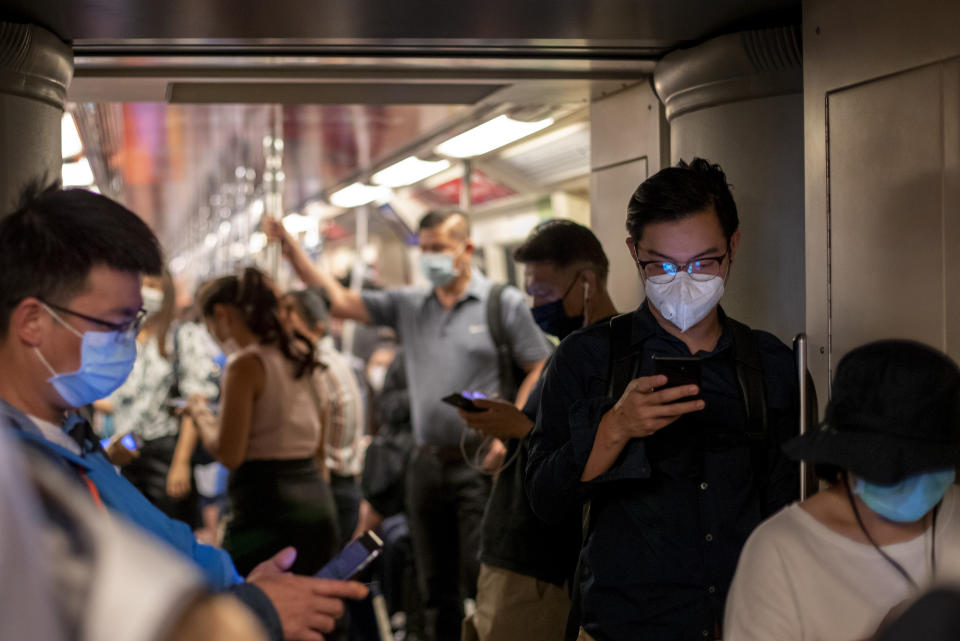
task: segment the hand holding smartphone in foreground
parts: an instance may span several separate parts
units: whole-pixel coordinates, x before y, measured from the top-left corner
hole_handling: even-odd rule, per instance
[[[372,563],[382,553],[383,541],[371,529],[355,541],[350,543],[333,559],[328,563],[316,574],[316,578],[321,578],[341,580],[349,580],[356,576]]]

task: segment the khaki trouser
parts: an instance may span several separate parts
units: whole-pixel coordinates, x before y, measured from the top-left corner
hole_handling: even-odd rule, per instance
[[[566,589],[528,576],[481,564],[476,601],[476,612],[464,621],[462,641],[558,641],[563,639],[571,603]]]
[[[576,641],[595,641],[593,637],[588,634],[583,628],[580,628],[578,636]]]

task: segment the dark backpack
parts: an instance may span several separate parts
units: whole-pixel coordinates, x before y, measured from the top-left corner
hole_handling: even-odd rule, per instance
[[[502,313],[502,299],[503,293],[507,286],[503,284],[496,284],[491,287],[488,297],[486,310],[488,328],[496,349],[498,366],[499,392],[502,399],[510,401],[515,400],[518,389],[526,374],[517,364],[503,324]]]

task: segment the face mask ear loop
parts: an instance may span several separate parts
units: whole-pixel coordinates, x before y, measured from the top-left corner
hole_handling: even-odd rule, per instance
[[[861,530],[871,544],[883,558],[901,574],[913,588],[919,589],[918,584],[900,564],[886,553],[881,548],[867,530],[858,509],[850,485],[849,476],[847,473],[844,477],[844,483],[847,496],[858,524]],[[935,528],[936,512],[934,512],[934,537],[935,535]],[[935,568],[935,556],[932,556],[932,562]]]
[[[45,304],[41,302],[44,308],[51,316],[55,320],[61,325],[69,331],[79,338],[83,339],[83,334],[81,333],[60,317],[55,311]]]
[[[37,347],[34,347],[34,350],[40,360],[48,370],[52,377],[56,377],[58,375],[56,371],[52,368],[48,361],[45,358]]]

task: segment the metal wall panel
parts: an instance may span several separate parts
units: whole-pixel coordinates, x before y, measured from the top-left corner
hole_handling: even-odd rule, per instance
[[[754,327],[771,332],[788,344],[804,326],[804,266],[803,238],[804,232],[802,126],[802,98],[800,93],[734,102],[681,115],[671,120],[671,152],[673,164],[682,159],[689,162],[697,155],[722,165],[738,208],[742,241],[721,303],[731,316]]]
[[[591,182],[590,187],[591,227],[601,242],[610,260],[610,275],[608,286],[613,301],[620,311],[628,311],[637,307],[643,298],[637,270],[624,241],[627,235],[625,226],[627,205],[632,194],[641,182],[669,162],[669,130],[661,104],[648,83],[642,83],[591,103],[590,111],[591,129]]]
[[[625,243],[627,233],[625,228],[627,203],[637,186],[650,175],[648,159],[644,157],[631,162],[592,172],[590,187],[592,229],[600,241],[610,261],[610,276],[608,280],[608,290],[617,309],[622,312],[633,310],[643,301],[642,287],[636,266]]]
[[[659,144],[659,127],[662,109],[660,102],[647,82],[643,82],[606,98],[592,102],[590,109],[591,131],[591,168],[598,169],[638,158],[652,152],[651,146]]]
[[[907,337],[942,347],[944,332],[944,294],[943,201],[941,192],[943,139],[940,64],[861,84],[829,95],[828,107],[830,187],[829,208],[831,236],[831,331],[834,362],[858,344],[882,338]]]
[[[907,6],[901,0],[805,0],[803,8],[806,252],[806,328],[811,344],[810,368],[821,391],[825,389],[837,360],[851,345],[885,333],[921,335],[960,359],[960,297],[956,271],[949,268],[960,246],[957,215],[960,142],[956,64],[946,62],[960,55],[960,3],[940,0],[915,0]],[[857,251],[854,220],[847,217],[865,215],[882,226],[880,231],[860,226],[865,239],[879,243],[884,229],[901,234],[907,246],[923,250],[918,258],[927,270],[939,254],[941,275],[916,272],[918,277],[885,281],[861,269],[839,277],[840,267],[829,270],[831,258],[843,261],[839,247],[831,253],[831,234],[838,231],[845,250]],[[860,97],[881,94],[887,76],[909,71],[908,76],[893,82],[914,83],[927,73],[910,71],[931,65],[938,66],[944,77],[933,95],[901,92],[898,104],[872,104]],[[871,137],[890,147],[902,137],[905,152],[928,169],[933,162],[940,179],[924,178],[918,167],[903,165],[894,152],[878,157],[857,157],[853,147],[869,148]],[[884,222],[879,211],[869,212],[855,202],[866,198],[900,223],[899,227]],[[845,116],[842,128],[837,110],[857,99],[863,111]],[[834,289],[832,303],[840,317],[831,319],[830,275],[840,278],[840,291]],[[882,309],[883,315],[894,314],[901,324],[870,318]],[[931,213],[928,198],[943,193],[941,206]],[[830,352],[832,320],[841,334]],[[897,213],[887,200],[901,202],[910,209]],[[927,114],[933,120],[918,122],[912,110]],[[941,127],[938,141],[930,140],[931,128]],[[930,298],[912,294],[915,289],[930,293]],[[887,109],[887,120],[881,119],[878,109]],[[940,279],[939,293],[929,282]],[[932,107],[943,99],[943,108],[938,111]],[[851,166],[861,164],[859,174]],[[861,274],[854,282],[849,274]],[[844,268],[855,269],[847,260]],[[898,171],[885,168],[892,163]],[[854,296],[854,301],[839,298]]]
[[[956,267],[960,259],[960,61],[954,61],[943,65],[942,71],[943,93],[943,236],[944,262],[944,342],[949,353],[960,360],[960,270]]]

